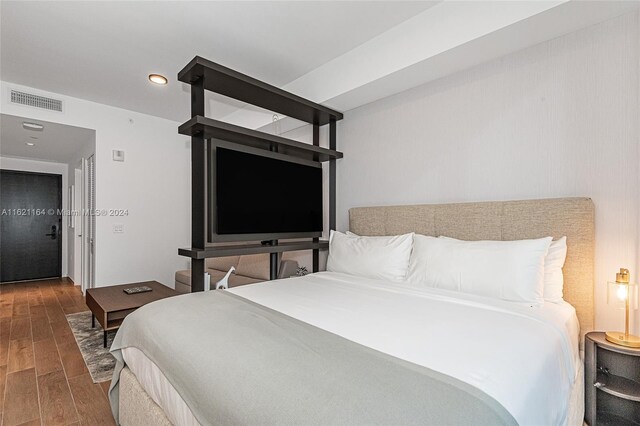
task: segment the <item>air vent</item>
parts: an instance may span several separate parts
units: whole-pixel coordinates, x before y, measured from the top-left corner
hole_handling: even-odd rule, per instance
[[[19,104],[48,110],[62,112],[62,100],[50,98],[14,90],[11,90],[11,103]]]

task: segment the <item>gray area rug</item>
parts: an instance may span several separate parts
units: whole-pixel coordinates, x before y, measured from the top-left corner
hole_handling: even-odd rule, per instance
[[[107,348],[103,348],[103,329],[96,320],[96,328],[91,328],[91,320],[92,316],[90,311],[75,313],[66,315],[68,321],[72,330],[87,367],[94,383],[98,383],[111,380],[115,364],[115,358],[109,353],[109,349],[115,336],[115,331],[108,334]]]

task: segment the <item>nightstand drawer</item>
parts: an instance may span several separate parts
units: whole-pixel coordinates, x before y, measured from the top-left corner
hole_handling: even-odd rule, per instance
[[[592,332],[585,335],[585,420],[590,426],[611,425],[640,425],[640,350],[619,346],[607,341],[603,333]]]
[[[612,375],[632,380],[637,383],[637,387],[640,391],[640,362],[640,356],[632,356],[612,351],[608,349],[597,346],[597,361],[596,366],[599,374],[606,370],[611,375]]]
[[[599,391],[596,393],[597,403],[596,426],[608,425],[614,426],[634,425],[636,426],[640,425],[640,403],[619,398],[604,392]]]

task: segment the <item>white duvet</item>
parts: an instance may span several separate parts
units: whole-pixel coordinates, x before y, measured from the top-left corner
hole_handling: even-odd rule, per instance
[[[388,354],[444,373],[477,387],[501,403],[521,425],[564,425],[567,420],[569,395],[577,374],[579,361],[578,343],[579,327],[574,308],[567,303],[555,304],[547,303],[537,307],[444,290],[417,288],[397,282],[392,283],[337,273],[324,272],[304,277],[279,280],[234,288],[228,291],[348,339]],[[187,408],[156,367],[139,350],[123,350],[124,359],[148,393],[165,411],[173,424],[191,424],[195,421]]]

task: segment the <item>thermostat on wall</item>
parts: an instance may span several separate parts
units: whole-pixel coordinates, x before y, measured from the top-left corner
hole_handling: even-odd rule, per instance
[[[112,151],[113,155],[113,161],[117,161],[124,162],[124,156],[125,154],[123,150],[114,150]]]

